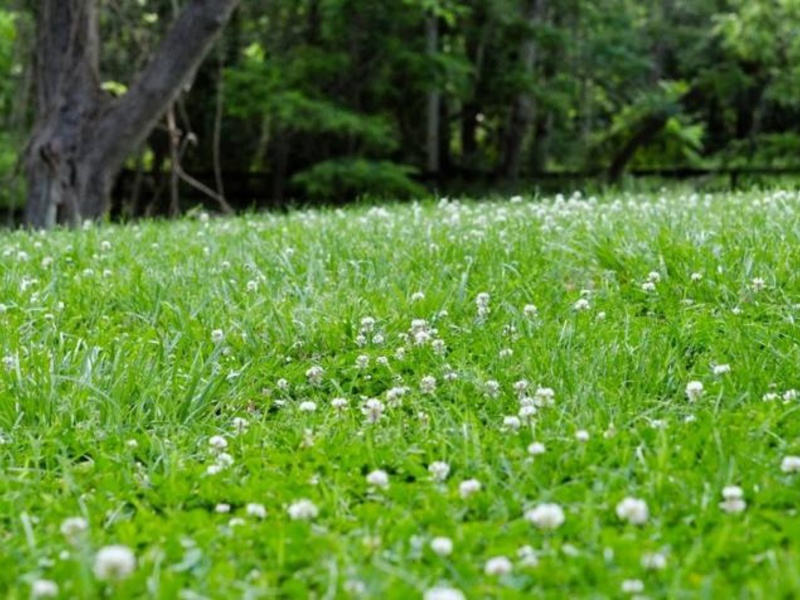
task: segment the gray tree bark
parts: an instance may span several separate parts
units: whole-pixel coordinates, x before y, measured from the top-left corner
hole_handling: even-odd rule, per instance
[[[82,220],[100,218],[108,211],[111,186],[127,156],[138,147],[193,75],[240,0],[189,0],[145,68],[139,73],[123,97],[112,98],[102,90],[99,69],[100,46],[97,0],[41,0],[37,17],[36,83],[37,87],[36,120],[26,159],[28,190],[25,218],[28,227],[49,228],[59,224],[78,225]]]

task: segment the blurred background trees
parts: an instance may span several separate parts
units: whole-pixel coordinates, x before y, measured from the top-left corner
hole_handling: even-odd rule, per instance
[[[125,174],[115,190],[115,213],[129,215],[177,213],[201,202],[216,208],[225,200],[236,208],[284,205],[289,202],[339,202],[365,195],[396,198],[417,197],[432,189],[442,194],[529,191],[542,183],[542,172],[591,171],[601,181],[618,180],[632,168],[714,167],[735,165],[800,166],[800,0],[285,0],[267,3],[243,0],[221,39],[157,129],[128,160]],[[20,1],[0,11],[0,176],[0,203],[7,206],[22,203],[23,183],[13,172],[31,129],[33,2]],[[123,94],[184,3],[178,0],[101,0],[102,86],[112,94]]]

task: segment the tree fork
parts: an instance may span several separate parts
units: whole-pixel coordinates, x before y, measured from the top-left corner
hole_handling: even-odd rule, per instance
[[[113,100],[101,90],[99,68],[99,36],[96,0],[42,0],[37,18],[36,80],[37,84],[36,122],[26,158],[28,190],[25,218],[28,227],[48,228],[60,223],[75,225],[85,218],[98,219],[107,212],[112,184],[128,155],[138,147],[191,78],[239,2],[235,0],[189,0],[147,65],[135,78],[127,93]]]

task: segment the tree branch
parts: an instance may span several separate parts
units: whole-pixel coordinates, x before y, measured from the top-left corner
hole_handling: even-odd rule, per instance
[[[95,144],[92,153],[95,160],[105,165],[111,165],[113,170],[121,167],[130,150],[142,142],[193,75],[238,4],[240,0],[190,0],[168,32],[148,64],[137,77],[126,94],[112,102],[92,134]]]

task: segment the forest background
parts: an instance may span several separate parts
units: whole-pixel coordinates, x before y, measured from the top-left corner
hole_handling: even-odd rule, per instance
[[[342,202],[365,197],[404,199],[427,195],[522,193],[580,185],[616,183],[634,171],[694,174],[749,167],[791,170],[800,166],[800,0],[390,0],[293,0],[262,2],[243,1],[209,55],[148,139],[128,159],[113,192],[114,216],[175,215],[197,206],[239,209]],[[37,2],[12,0],[0,13],[0,204],[12,219],[24,205],[26,190],[21,166],[34,122]],[[110,95],[122,96],[183,8],[178,0],[99,1],[102,89]],[[708,174],[700,183],[714,183]]]

